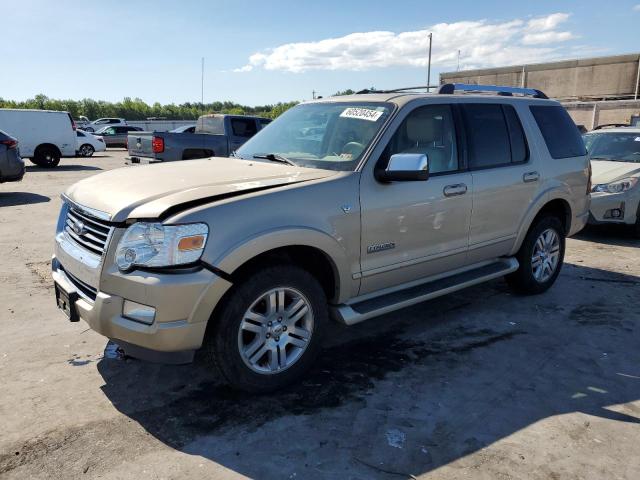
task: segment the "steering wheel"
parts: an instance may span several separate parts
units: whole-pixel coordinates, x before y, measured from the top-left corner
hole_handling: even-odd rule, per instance
[[[342,153],[350,154],[353,158],[357,158],[363,151],[365,147],[364,145],[358,142],[353,141],[349,142],[342,147]]]

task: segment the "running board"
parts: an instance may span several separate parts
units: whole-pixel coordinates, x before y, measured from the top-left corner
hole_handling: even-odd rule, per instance
[[[450,293],[506,275],[517,270],[519,266],[518,261],[514,258],[507,258],[469,270],[446,277],[429,281],[400,290],[350,304],[337,305],[332,312],[336,318],[347,325],[352,325],[377,316],[381,315]]]

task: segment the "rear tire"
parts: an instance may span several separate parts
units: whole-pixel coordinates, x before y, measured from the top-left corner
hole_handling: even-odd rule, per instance
[[[527,295],[531,295],[543,293],[551,287],[557,278],[563,265],[565,250],[565,231],[561,221],[555,216],[547,215],[538,219],[530,228],[516,257],[520,265],[519,269],[506,277],[509,286],[516,292]]]
[[[94,154],[95,150],[93,146],[89,144],[84,144],[80,147],[79,152],[80,156],[85,157],[90,157]]]
[[[204,348],[206,361],[220,372],[223,378],[234,388],[255,393],[274,391],[282,388],[298,380],[313,364],[321,347],[323,334],[328,321],[328,309],[326,296],[319,282],[307,271],[293,265],[268,266],[253,272],[235,285],[211,320]]]
[[[59,163],[61,158],[60,153],[55,147],[49,146],[43,146],[37,148],[31,161],[35,164],[41,167],[46,168],[52,168],[56,167]]]

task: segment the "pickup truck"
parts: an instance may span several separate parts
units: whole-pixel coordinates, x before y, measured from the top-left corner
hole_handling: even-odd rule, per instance
[[[213,114],[200,116],[193,133],[151,132],[136,132],[128,135],[128,149],[130,163],[152,163],[212,157],[226,157],[243,144],[272,120],[258,117]]]

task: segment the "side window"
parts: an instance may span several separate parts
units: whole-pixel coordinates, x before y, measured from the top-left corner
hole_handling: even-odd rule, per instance
[[[82,132],[78,131],[76,131],[77,135],[77,137],[83,137],[85,136]]]
[[[115,130],[116,134],[124,134],[128,133],[128,128],[126,127],[115,127]]]
[[[110,124],[116,124],[120,123],[118,119],[109,119],[108,122]]]
[[[269,119],[259,119],[260,130],[266,127],[272,121]]]
[[[580,134],[575,124],[565,109],[559,105],[531,105],[530,109],[541,132],[551,156],[555,159],[567,158],[585,155],[586,151],[584,143]]]
[[[484,168],[511,164],[511,149],[509,132],[501,105],[493,103],[485,104],[461,104],[469,151],[468,160],[470,169]]]
[[[107,124],[108,122],[108,120],[104,119],[100,119],[102,120],[98,120],[94,123],[97,124]]]
[[[232,131],[234,136],[246,137],[250,137],[254,135],[257,131],[256,123],[254,119],[232,118],[231,121],[231,125]]]
[[[506,119],[509,132],[511,147],[511,159],[512,163],[522,163],[527,161],[529,157],[529,153],[525,135],[519,118],[514,108],[510,105],[503,105],[502,107]]]
[[[431,174],[449,172],[458,170],[458,159],[455,130],[452,111],[450,105],[430,105],[416,108],[406,117],[390,141],[377,168],[385,168],[391,156],[400,153],[419,153],[427,155],[429,163],[429,170]]]
[[[104,134],[109,135],[114,135],[115,133],[115,129],[112,127],[105,129]]]

